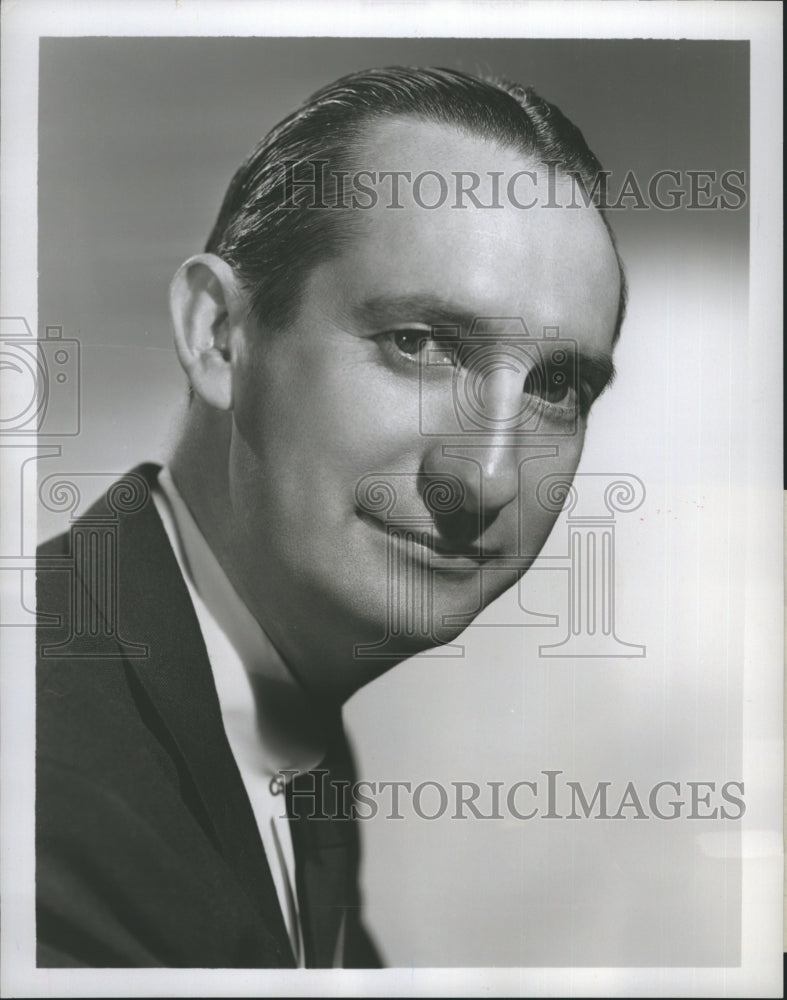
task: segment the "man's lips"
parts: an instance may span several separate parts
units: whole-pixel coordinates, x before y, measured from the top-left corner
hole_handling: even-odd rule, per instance
[[[381,520],[360,510],[356,510],[358,517],[378,533],[394,540],[396,544],[402,544],[405,536],[415,544],[432,554],[435,558],[451,560],[456,562],[469,561],[477,565],[482,565],[490,559],[501,554],[498,550],[481,549],[478,545],[464,543],[460,545],[451,543],[437,534],[434,525],[425,525],[401,523],[395,526],[387,526]]]

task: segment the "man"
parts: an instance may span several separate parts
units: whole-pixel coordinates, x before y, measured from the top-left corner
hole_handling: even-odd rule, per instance
[[[205,251],[184,262],[170,288],[177,354],[189,380],[191,400],[182,436],[166,469],[138,468],[73,528],[41,549],[38,610],[61,621],[41,629],[37,732],[37,921],[40,965],[261,967],[371,965],[380,961],[360,921],[357,835],[330,791],[354,775],[340,720],[341,705],[357,689],[409,655],[452,639],[529,567],[549,534],[556,514],[539,496],[548,476],[570,477],[580,458],[589,408],[612,377],[611,353],[622,322],[624,291],[621,267],[606,220],[586,197],[601,167],[574,126],[533,92],[448,71],[396,68],[355,74],[327,87],[265,137],[234,177]],[[101,548],[101,517],[115,525]],[[315,768],[335,782],[315,782]]]

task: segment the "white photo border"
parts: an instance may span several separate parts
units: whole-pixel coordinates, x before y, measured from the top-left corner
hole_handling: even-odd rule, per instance
[[[750,324],[746,399],[761,401],[747,407],[747,509],[758,512],[748,525],[744,620],[744,774],[748,807],[743,823],[742,948],[740,968],[389,969],[374,971],[36,969],[33,896],[34,844],[34,637],[29,629],[2,629],[2,708],[0,738],[3,801],[0,822],[2,924],[0,988],[4,996],[294,996],[313,995],[392,996],[560,995],[569,996],[781,996],[783,870],[781,789],[783,761],[783,603],[781,443],[781,396],[782,168],[781,5],[759,2],[602,2],[447,2],[366,2],[178,0],[59,2],[31,1],[4,4],[2,31],[2,274],[0,314],[22,316],[37,330],[37,182],[38,44],[41,36],[445,36],[449,24],[455,37],[748,39],[751,44]],[[35,506],[25,508],[25,526],[35,538]]]

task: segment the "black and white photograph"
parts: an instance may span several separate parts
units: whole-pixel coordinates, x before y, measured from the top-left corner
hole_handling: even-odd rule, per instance
[[[160,2],[31,3],[3,6],[0,645],[2,652],[2,972],[4,996],[292,995],[781,996],[783,937],[783,655],[781,230],[781,4]]]

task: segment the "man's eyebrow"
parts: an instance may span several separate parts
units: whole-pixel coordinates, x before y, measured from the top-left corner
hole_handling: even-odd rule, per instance
[[[376,296],[363,301],[353,310],[354,316],[364,325],[376,328],[410,322],[416,322],[433,326],[457,326],[469,332],[476,320],[491,318],[479,316],[477,312],[457,305],[434,295],[426,294],[397,294]],[[591,383],[597,395],[612,383],[616,375],[616,371],[611,354],[605,351],[582,347],[570,340],[542,340],[538,337],[528,337],[528,342],[559,346],[574,356],[584,379]]]
[[[357,305],[353,311],[356,318],[366,326],[378,327],[405,322],[416,322],[433,326],[458,326],[468,330],[477,316],[477,312],[467,309],[436,296],[425,294],[414,294],[410,295],[380,295],[366,300]]]

